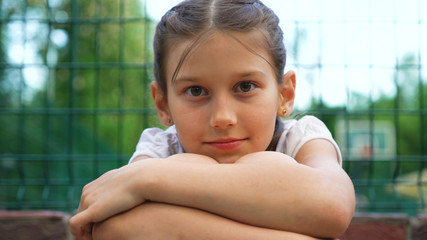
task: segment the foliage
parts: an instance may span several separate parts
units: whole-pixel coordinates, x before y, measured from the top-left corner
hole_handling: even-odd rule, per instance
[[[126,163],[134,149],[143,128],[147,126],[160,126],[157,117],[154,113],[149,86],[151,79],[151,36],[154,23],[145,16],[143,4],[139,1],[92,1],[62,0],[54,1],[29,0],[25,1],[6,1],[2,6],[2,15],[7,19],[18,19],[1,25],[2,41],[0,48],[0,107],[2,111],[0,115],[0,152],[1,156],[0,169],[0,201],[4,201],[4,207],[19,208],[60,208],[68,210],[75,208],[82,185],[111,169],[121,166]],[[34,56],[15,60],[1,49],[23,46],[27,54]],[[38,81],[36,85],[30,81]]]
[[[150,93],[152,51],[151,44],[154,23],[145,16],[143,3],[137,0],[90,1],[78,0],[11,0],[0,1],[2,21],[0,25],[0,131],[0,208],[29,208],[60,209],[70,211],[77,207],[81,187],[104,172],[125,164],[133,150],[141,132],[146,126],[160,126],[153,109]],[[351,110],[348,106],[331,107],[314,98],[306,113],[318,115],[335,135],[339,120],[343,118],[354,120],[367,119],[375,126],[375,121],[387,121],[393,125],[396,135],[396,155],[383,161],[373,158],[344,162],[344,167],[355,182],[359,204],[370,210],[382,209],[379,203],[396,204],[388,209],[395,211],[393,207],[416,202],[418,197],[403,197],[398,190],[399,180],[424,168],[424,164],[419,157],[426,156],[427,121],[425,116],[427,103],[427,85],[415,56],[408,54],[396,67],[394,77],[396,92],[394,96],[382,95],[376,98],[354,92],[350,93]],[[298,65],[298,56],[302,43],[306,37],[304,30],[298,30],[292,47],[294,60]],[[28,54],[24,57],[11,51],[20,48]]]
[[[394,78],[396,86],[396,94],[392,96],[382,95],[376,99],[351,91],[352,110],[345,107],[330,107],[313,98],[309,113],[316,115],[322,119],[335,136],[338,121],[343,119],[354,120],[367,120],[371,127],[371,131],[375,131],[376,125],[382,122],[389,122],[393,126],[396,138],[396,149],[394,155],[385,158],[381,156],[374,156],[356,161],[346,161],[348,156],[344,156],[344,168],[350,176],[355,184],[358,197],[359,210],[378,211],[396,211],[396,206],[413,206],[411,207],[404,207],[400,210],[412,215],[417,213],[417,209],[427,195],[423,195],[419,188],[423,186],[419,183],[421,171],[426,167],[423,160],[427,154],[426,138],[427,134],[427,119],[426,115],[427,97],[427,82],[422,78],[416,59],[413,54],[407,54],[396,67]],[[405,191],[410,186],[419,190],[412,191],[412,195],[408,195]]]

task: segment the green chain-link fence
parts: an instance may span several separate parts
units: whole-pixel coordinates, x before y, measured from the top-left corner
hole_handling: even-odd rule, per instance
[[[155,22],[147,17],[146,2],[137,0],[86,1],[81,0],[1,0],[0,8],[0,209],[48,209],[72,211],[78,206],[81,189],[84,185],[106,171],[126,164],[135,147],[141,132],[145,127],[160,126],[151,101],[149,83],[152,79],[152,54],[151,43]],[[410,2],[418,4],[415,19],[400,20],[395,7],[393,18],[376,19],[371,1],[347,1],[345,6],[335,10],[347,13],[354,3],[360,7],[372,11],[366,18],[353,19],[347,14],[341,20],[311,17],[297,18],[297,14],[282,19],[289,52],[289,69],[295,69],[298,77],[297,95],[310,100],[304,106],[297,105],[299,111],[319,116],[330,128],[343,151],[344,167],[356,186],[358,211],[404,212],[415,215],[425,210],[427,187],[425,165],[427,159],[426,128],[427,99],[426,92],[426,48],[423,43],[427,41],[426,7],[421,0]],[[406,55],[394,54],[391,63],[377,62],[374,52],[384,43],[377,43],[376,36],[383,28],[392,30],[391,51],[400,51],[399,36],[401,27],[413,29],[413,35],[407,37],[416,39],[416,43]],[[327,37],[330,31],[338,44],[351,44],[355,47],[331,48],[337,52],[343,52],[342,58],[331,61],[326,57],[331,53],[322,51],[331,39]],[[354,62],[352,56],[366,52],[365,62]],[[366,84],[368,90],[353,91]],[[399,6],[400,1],[394,0],[392,6]],[[383,95],[381,89],[392,89]],[[299,1],[284,1],[288,4]],[[339,82],[328,82],[333,78]],[[313,1],[323,3],[328,1]]]
[[[0,204],[2,208],[13,209],[39,208],[70,210],[77,206],[82,186],[109,169],[121,166],[127,161],[135,146],[140,131],[146,126],[156,124],[154,110],[150,105],[149,80],[151,69],[151,36],[153,32],[153,23],[145,16],[144,2],[127,0],[119,1],[14,1],[1,1],[1,22],[0,27],[2,40],[0,74],[1,78],[0,105],[0,160]]]

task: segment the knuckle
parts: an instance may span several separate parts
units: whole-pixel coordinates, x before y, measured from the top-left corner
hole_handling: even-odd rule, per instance
[[[76,236],[80,235],[81,234],[79,230],[80,230],[78,221],[77,221],[75,217],[73,217],[69,219],[68,224],[71,234],[75,235]]]
[[[82,189],[82,195],[87,192],[88,192],[91,186],[91,183],[89,183],[85,185]]]
[[[76,225],[75,220],[73,217],[69,219],[68,223],[69,229],[73,232],[75,228]]]

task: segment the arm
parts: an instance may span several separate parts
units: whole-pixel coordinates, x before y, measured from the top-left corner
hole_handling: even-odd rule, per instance
[[[93,238],[95,240],[100,239],[104,240],[113,239],[165,239],[213,239],[218,240],[222,239],[247,240],[253,239],[276,240],[281,239],[304,240],[314,240],[315,238],[295,233],[274,230],[247,225],[224,218],[220,216],[196,209],[173,205],[158,203],[145,203],[135,208],[113,217],[103,222],[94,225]]]
[[[273,152],[262,152],[247,155],[234,164],[203,164],[192,162],[178,162],[178,158],[191,158],[196,156],[190,154],[176,155],[167,160],[149,159],[131,164],[118,170],[111,171],[84,188],[78,215],[70,220],[70,226],[73,233],[80,236],[87,229],[90,222],[99,222],[109,217],[132,208],[147,200],[191,207],[210,212],[250,225],[322,237],[337,237],[344,232],[351,219],[354,209],[354,191],[350,180],[338,164],[336,151],[329,142],[324,140],[312,140],[304,145],[296,157],[297,162],[284,154]]]
[[[354,209],[354,192],[352,184],[348,177],[339,165],[337,159],[337,153],[331,143],[325,140],[312,140],[303,146],[296,157],[297,162],[288,156],[275,152],[262,152],[247,155],[234,164],[222,164],[213,166],[188,164],[184,167],[176,162],[167,165],[150,172],[154,175],[152,185],[147,187],[150,200],[188,206],[211,212],[247,224],[262,227],[307,234],[312,236],[327,237],[337,237],[345,231],[351,219]]]

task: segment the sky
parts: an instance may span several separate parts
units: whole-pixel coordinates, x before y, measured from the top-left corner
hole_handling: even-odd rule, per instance
[[[422,64],[421,72],[424,82],[427,77],[425,67],[427,63],[427,46],[422,42],[427,42],[427,1],[418,0],[271,0],[264,0],[263,3],[272,9],[279,16],[284,33],[285,45],[288,51],[287,66],[285,70],[296,70],[297,76],[296,108],[303,109],[308,107],[312,96],[331,106],[341,106],[349,104],[352,93],[370,96],[375,100],[382,95],[393,96],[397,93],[394,78],[396,64],[401,63],[403,58],[409,54],[413,54],[417,60],[416,64]],[[159,20],[164,13],[181,1],[178,0],[146,0],[148,13],[154,20]],[[298,52],[294,52],[294,45],[297,29],[299,29],[300,45]]]

